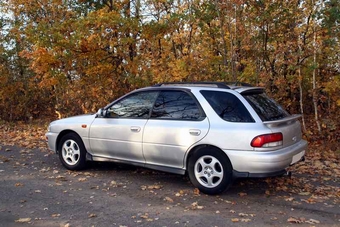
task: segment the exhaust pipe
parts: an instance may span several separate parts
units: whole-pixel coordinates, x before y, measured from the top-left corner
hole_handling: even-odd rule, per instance
[[[286,171],[283,176],[291,178],[292,174],[292,172],[290,171]]]

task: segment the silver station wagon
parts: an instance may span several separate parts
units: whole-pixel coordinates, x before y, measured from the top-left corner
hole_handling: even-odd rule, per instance
[[[53,121],[48,128],[47,136],[49,148],[58,154],[61,162],[69,170],[79,170],[84,168],[88,161],[110,161],[130,164],[183,175],[187,173],[193,185],[205,194],[218,194],[227,189],[235,178],[242,177],[264,177],[284,175],[287,167],[303,159],[307,148],[307,142],[302,139],[301,127],[298,119],[301,115],[290,115],[279,105],[265,94],[263,88],[253,87],[248,85],[238,86],[217,82],[198,82],[194,83],[173,83],[161,84],[136,90],[118,99],[100,110],[95,114],[72,117]]]

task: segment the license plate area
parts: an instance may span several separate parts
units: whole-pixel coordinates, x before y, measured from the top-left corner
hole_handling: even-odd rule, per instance
[[[291,164],[292,165],[301,160],[304,155],[305,155],[305,151],[303,151],[293,156]]]

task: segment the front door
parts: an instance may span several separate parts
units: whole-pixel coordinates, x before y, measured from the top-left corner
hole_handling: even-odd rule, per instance
[[[92,155],[99,157],[111,158],[121,160],[141,163],[145,163],[142,150],[142,139],[145,125],[149,116],[153,104],[158,94],[156,91],[144,91],[142,92],[133,93],[114,103],[111,106],[107,108],[107,113],[105,117],[95,119],[91,125],[89,137],[90,137],[90,144]]]

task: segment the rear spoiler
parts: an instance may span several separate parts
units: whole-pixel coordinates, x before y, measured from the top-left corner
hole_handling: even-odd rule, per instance
[[[239,92],[239,93],[243,95],[254,94],[260,94],[264,92],[264,88],[260,87],[236,87],[233,89]]]
[[[285,124],[289,123],[288,124],[293,122],[297,120],[296,119],[300,118],[303,115],[299,114],[296,114],[292,115],[288,117],[283,118],[283,119],[271,121],[264,121],[263,123],[268,126],[277,126],[281,124]]]

